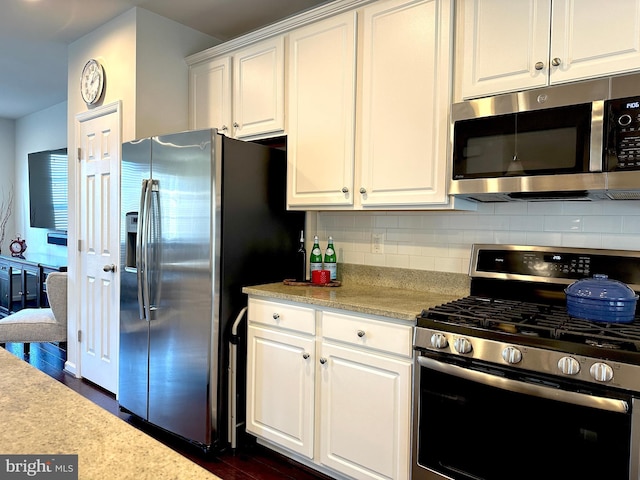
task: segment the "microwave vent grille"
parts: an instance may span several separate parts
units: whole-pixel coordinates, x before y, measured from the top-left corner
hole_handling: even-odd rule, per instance
[[[640,191],[608,191],[607,194],[608,197],[613,200],[640,200]]]

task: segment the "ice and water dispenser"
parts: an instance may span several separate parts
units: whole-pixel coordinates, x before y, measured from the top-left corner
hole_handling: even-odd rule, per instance
[[[137,238],[138,212],[127,212],[126,217],[125,264],[125,270],[131,272],[136,272],[136,260]]]

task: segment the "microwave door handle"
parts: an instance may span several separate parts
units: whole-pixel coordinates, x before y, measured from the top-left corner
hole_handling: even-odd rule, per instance
[[[531,384],[486,373],[438,361],[428,357],[419,356],[417,359],[419,366],[467,380],[513,392],[519,393],[581,406],[619,413],[627,413],[629,409],[627,401],[595,396],[557,389],[540,385]]]

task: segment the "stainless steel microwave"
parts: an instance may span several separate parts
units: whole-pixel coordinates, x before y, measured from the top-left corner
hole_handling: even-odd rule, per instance
[[[452,155],[450,194],[482,202],[509,201],[640,199],[640,73],[568,84],[472,100],[454,104],[452,110],[451,150]]]

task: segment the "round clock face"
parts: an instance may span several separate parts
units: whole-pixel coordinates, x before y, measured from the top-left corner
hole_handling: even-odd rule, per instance
[[[26,249],[26,244],[24,240],[20,239],[15,239],[17,240],[13,240],[10,244],[10,248],[12,255],[16,256],[22,254]]]
[[[81,77],[80,88],[82,97],[86,104],[89,105],[96,103],[100,98],[103,92],[104,82],[104,71],[102,66],[96,59],[91,59],[84,66]]]

